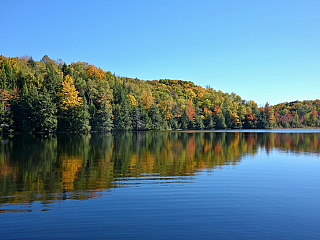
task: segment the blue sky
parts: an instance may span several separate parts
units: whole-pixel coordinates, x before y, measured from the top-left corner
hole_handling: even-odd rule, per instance
[[[0,2],[1,15],[0,22],[0,54],[9,57],[28,55],[39,61],[45,54],[54,59],[61,59],[68,64],[74,61],[88,62],[118,75],[149,80],[165,78],[187,80],[202,86],[209,85],[215,89],[230,93],[234,92],[247,100],[254,100],[260,105],[267,103],[274,104],[287,101],[320,99],[320,0],[278,0],[258,1],[254,0],[214,1],[119,0],[115,1],[22,1],[12,0]]]

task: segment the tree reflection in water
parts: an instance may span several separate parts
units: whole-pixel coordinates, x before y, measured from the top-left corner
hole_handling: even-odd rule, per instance
[[[166,183],[190,180],[197,172],[207,169],[211,170],[228,165],[236,165],[246,155],[256,155],[259,149],[269,153],[274,150],[297,153],[320,153],[319,139],[320,133],[225,132],[114,132],[102,134],[95,133],[91,134],[25,135],[18,135],[11,139],[2,139],[0,146],[0,185],[1,189],[0,204],[4,206],[17,203],[28,204],[34,201],[41,201],[44,205],[58,200],[71,199],[82,200],[96,197],[104,191],[133,184],[153,183]],[[7,209],[1,211],[17,211],[14,209]]]

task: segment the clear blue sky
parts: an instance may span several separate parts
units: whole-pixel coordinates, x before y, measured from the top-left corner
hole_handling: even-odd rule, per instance
[[[215,89],[230,93],[234,92],[247,100],[254,100],[260,105],[267,103],[274,104],[287,101],[320,99],[320,0],[273,0],[261,1],[253,0],[189,1],[159,0],[65,1],[30,1],[12,0],[0,2],[1,15],[0,22],[0,54],[9,57],[28,55],[39,61],[46,54],[53,59],[61,59],[68,64],[74,61],[84,61],[108,71],[114,72],[118,75],[149,80],[165,78],[187,80],[202,86],[209,85]]]

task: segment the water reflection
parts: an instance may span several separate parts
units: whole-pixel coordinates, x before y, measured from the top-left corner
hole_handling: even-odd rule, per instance
[[[275,149],[286,152],[301,153],[320,153],[319,139],[320,133],[293,133],[229,132],[124,132],[120,133],[93,134],[83,135],[70,134],[56,135],[22,135],[9,139],[2,139],[0,145],[0,212],[9,211],[31,211],[27,208],[35,201],[41,202],[42,206],[39,211],[50,210],[50,204],[60,200],[71,199],[80,200],[98,197],[104,191],[122,187],[139,186],[143,184],[155,184],[164,185],[181,184],[192,182],[197,172],[206,169],[212,170],[228,165],[236,165],[246,155],[255,155],[262,149],[269,153]],[[23,207],[16,209],[15,204],[19,204]]]

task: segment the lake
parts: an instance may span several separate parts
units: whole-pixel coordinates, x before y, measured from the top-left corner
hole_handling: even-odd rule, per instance
[[[214,131],[152,132],[118,132],[99,134],[18,135],[12,138],[0,139],[0,239],[196,239],[320,239],[320,130],[294,130]]]

